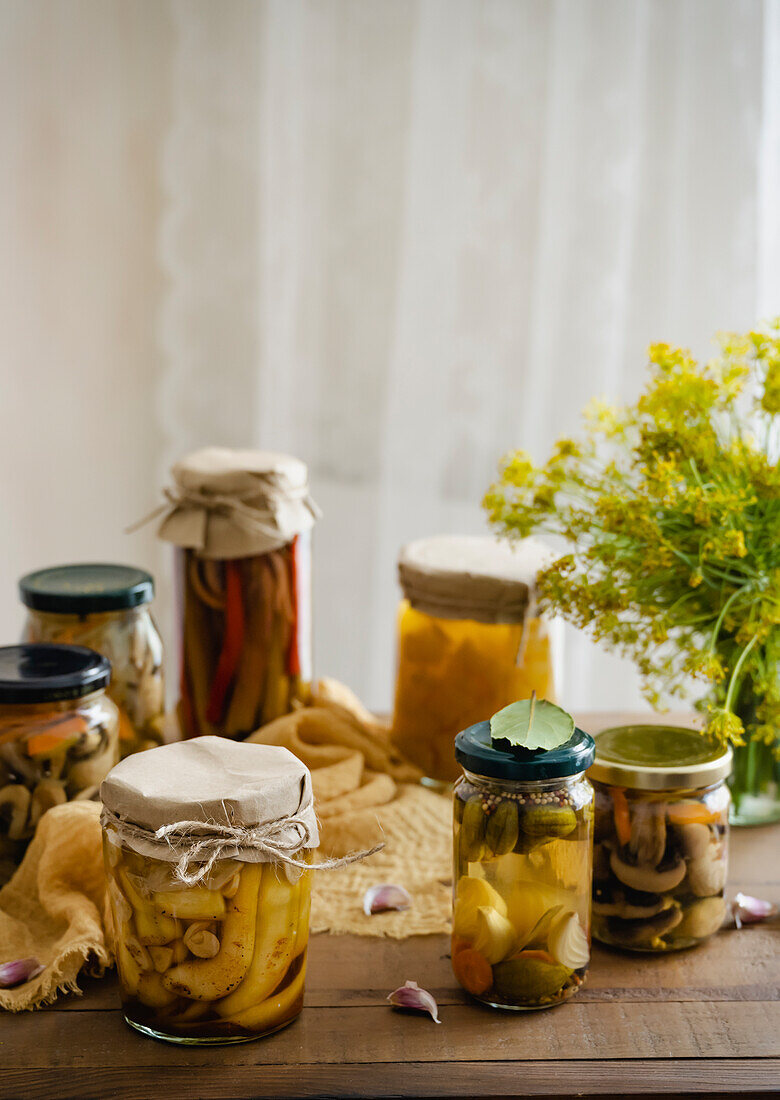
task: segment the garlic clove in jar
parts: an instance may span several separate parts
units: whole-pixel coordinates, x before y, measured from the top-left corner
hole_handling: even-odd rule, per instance
[[[476,921],[476,934],[473,941],[474,948],[481,953],[491,965],[495,965],[508,955],[513,946],[515,938],[515,930],[509,920],[496,909],[490,906],[482,906],[477,908]]]
[[[553,958],[562,965],[574,971],[588,964],[589,957],[589,946],[586,934],[576,913],[569,911],[564,911],[555,917],[549,929],[547,939],[548,949]]]

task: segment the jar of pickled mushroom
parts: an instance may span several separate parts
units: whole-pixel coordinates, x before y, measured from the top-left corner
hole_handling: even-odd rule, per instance
[[[727,873],[729,792],[725,781],[731,770],[732,751],[709,740],[696,730],[656,725],[636,725],[608,729],[597,735],[595,760],[589,774],[595,789],[595,821],[593,935],[603,943],[630,950],[660,952],[695,946],[719,930],[725,915],[724,889]]]
[[[162,741],[165,700],[164,694],[162,641],[149,611],[154,594],[154,580],[148,572],[134,567],[101,563],[54,567],[27,574],[19,582],[20,597],[28,610],[23,636],[23,641],[64,643],[83,645],[105,655],[111,661],[112,677],[108,692],[119,709],[120,756],[158,745]]]
[[[398,615],[397,670],[392,736],[396,747],[430,779],[450,783],[460,774],[452,756],[455,734],[516,700],[530,697],[534,691],[541,698],[554,699],[553,664],[548,623],[535,612],[535,576],[550,555],[540,544],[529,538],[513,548],[490,537],[435,536],[409,544],[400,555],[398,569],[403,596]]]
[[[464,772],[454,788],[454,893],[452,967],[459,984],[473,997],[493,1007],[516,1010],[551,1008],[572,996],[585,979],[589,961],[593,816],[593,789],[583,773],[593,760],[593,740],[577,728],[568,742],[548,751],[512,751],[495,747],[491,737],[490,723],[484,720],[457,735],[454,753]]]
[[[310,775],[303,763],[282,747],[233,742],[207,736],[163,746],[128,758],[115,767],[102,785],[104,854],[114,926],[118,974],[125,1018],[130,1026],[150,1036],[178,1043],[205,1044],[244,1042],[274,1032],[297,1018],[303,1003],[311,889],[309,863],[318,839]]]
[[[69,800],[96,798],[102,780],[119,759],[117,708],[106,695],[112,669],[108,659],[84,647],[48,644],[26,644],[0,648],[0,884],[10,878],[18,865],[44,811]]]
[[[176,488],[167,492],[169,504],[157,534],[178,547],[176,568],[181,665],[178,716],[185,738],[212,733],[240,739],[273,719],[287,713],[308,695],[311,678],[311,570],[310,531],[319,513],[308,492],[308,476],[305,464],[291,455],[209,448],[191,454],[172,468]]]

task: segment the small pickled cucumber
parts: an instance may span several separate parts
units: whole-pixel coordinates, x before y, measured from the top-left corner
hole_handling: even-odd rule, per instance
[[[513,850],[518,838],[519,828],[517,804],[511,800],[503,800],[496,807],[494,811],[487,820],[485,831],[487,845],[491,852],[496,856],[504,855]]]
[[[535,838],[557,839],[565,837],[576,828],[577,822],[575,811],[569,806],[543,806],[528,807],[521,817],[521,828],[526,835]]]
[[[541,959],[519,955],[494,967],[494,991],[508,1001],[516,1001],[525,1002],[553,996],[560,990],[571,975],[572,971],[563,965],[545,962]]]
[[[476,797],[467,802],[464,808],[459,837],[459,846],[461,854],[469,862],[477,862],[483,858],[485,851],[485,817],[482,807],[480,798]]]

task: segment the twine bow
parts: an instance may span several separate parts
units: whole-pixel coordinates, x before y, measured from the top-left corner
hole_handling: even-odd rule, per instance
[[[235,521],[243,528],[261,533],[270,538],[276,538],[279,533],[277,518],[279,507],[285,503],[303,501],[315,519],[321,518],[321,511],[309,495],[308,483],[298,487],[280,487],[268,478],[258,478],[258,485],[251,487],[243,493],[237,492],[223,494],[183,487],[163,489],[164,501],[149,513],[125,529],[125,534],[130,534],[158,518],[171,513],[179,508],[200,509],[206,513],[218,514]]]
[[[104,806],[100,821],[104,827],[110,827],[121,839],[141,841],[150,844],[165,842],[173,853],[178,856],[174,870],[175,877],[189,887],[200,883],[209,875],[216,862],[222,858],[239,858],[242,853],[259,852],[268,857],[268,861],[278,862],[303,870],[326,870],[339,868],[363,859],[383,849],[384,842],[368,850],[333,859],[327,859],[313,865],[297,858],[295,854],[312,843],[311,828],[302,813],[311,809],[310,805],[290,816],[254,826],[225,825],[212,821],[181,821],[162,826],[156,830],[146,829],[114,813]]]

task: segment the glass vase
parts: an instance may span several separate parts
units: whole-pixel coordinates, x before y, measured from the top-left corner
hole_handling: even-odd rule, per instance
[[[780,759],[777,754],[780,743],[777,738],[772,745],[750,738],[750,726],[746,724],[746,745],[734,747],[733,768],[729,783],[732,794],[730,821],[735,826],[758,825],[780,821]]]

